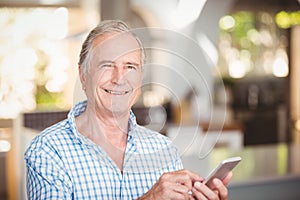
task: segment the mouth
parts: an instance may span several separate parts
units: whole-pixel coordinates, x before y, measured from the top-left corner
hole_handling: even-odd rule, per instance
[[[112,90],[104,89],[105,92],[110,94],[113,95],[124,95],[130,92],[131,91],[118,91]]]

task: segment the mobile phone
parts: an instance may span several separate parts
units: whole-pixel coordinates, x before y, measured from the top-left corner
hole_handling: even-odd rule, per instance
[[[203,183],[207,185],[209,185],[214,178],[218,178],[218,179],[222,180],[227,176],[229,172],[233,170],[234,167],[241,161],[241,157],[230,157],[232,158],[228,158],[219,163],[219,165],[212,171],[210,173],[204,181]]]

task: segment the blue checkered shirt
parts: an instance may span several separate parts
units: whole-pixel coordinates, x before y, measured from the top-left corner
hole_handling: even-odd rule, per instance
[[[27,171],[27,193],[28,199],[98,199],[107,199],[111,200],[116,199],[136,199],[146,193],[157,181],[163,173],[182,169],[182,164],[176,148],[172,144],[168,138],[158,133],[145,128],[137,124],[133,113],[130,113],[128,139],[125,154],[122,173],[117,166],[101,147],[79,133],[75,124],[75,117],[84,111],[86,107],[86,102],[81,102],[74,107],[68,115],[68,118],[46,129],[37,136],[32,142],[25,154],[25,158]]]

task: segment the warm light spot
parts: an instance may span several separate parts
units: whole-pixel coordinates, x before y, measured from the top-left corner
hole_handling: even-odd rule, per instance
[[[277,77],[285,77],[287,76],[289,72],[288,65],[284,58],[280,57],[277,57],[274,62],[273,65],[273,74]]]
[[[11,149],[11,145],[10,142],[9,142],[6,140],[0,140],[0,152],[7,152]]]
[[[260,45],[261,44],[261,40],[260,33],[255,29],[251,29],[247,32],[247,36],[251,42],[252,42],[256,45]]]
[[[269,30],[262,30],[260,31],[261,43],[263,44],[267,47],[272,47],[274,43],[272,36]]]
[[[66,8],[62,7],[56,9],[53,14],[51,20],[49,20],[49,24],[50,23],[48,27],[47,35],[49,39],[62,39],[67,36],[68,30],[68,11]]]
[[[14,56],[15,61],[15,65],[18,66],[22,66],[26,74],[26,69],[29,68],[33,68],[36,63],[38,59],[37,55],[36,54],[34,49],[29,47],[30,48],[27,48],[19,49]]]
[[[275,18],[276,20],[277,25],[281,28],[285,28],[283,29],[289,28],[294,25],[296,25],[300,24],[300,11],[291,12],[289,13],[285,11],[280,11],[282,12],[277,13]]]
[[[160,94],[159,92],[153,91],[145,91],[143,97],[143,104],[147,107],[152,107],[160,105],[162,105],[165,99],[164,100],[164,95]]]
[[[277,14],[275,20],[276,18],[276,21],[277,25],[281,28],[288,28],[290,26],[290,22],[288,13],[284,11],[282,11]]]
[[[56,75],[53,79],[48,81],[46,84],[46,89],[50,92],[54,92],[54,93],[58,92],[62,92],[64,88],[64,86],[68,79],[68,74],[65,72],[60,72],[60,73]]]
[[[229,65],[229,75],[233,78],[241,78],[245,76],[246,72],[246,68],[244,64],[242,64],[244,63],[238,60],[236,60],[232,62]]]
[[[300,131],[300,119],[298,119],[295,123],[295,129],[298,131]]]
[[[280,48],[276,50],[276,54],[275,59],[273,63],[273,74],[278,77],[284,77],[288,76],[289,72],[288,61],[288,57],[286,51],[283,49]]]
[[[232,29],[235,25],[235,21],[233,17],[229,15],[225,15],[227,16],[224,16],[220,19],[219,24],[220,28],[224,30],[227,30]]]

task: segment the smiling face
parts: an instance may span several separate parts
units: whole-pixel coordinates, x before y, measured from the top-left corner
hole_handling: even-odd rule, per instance
[[[80,70],[80,75],[83,86],[86,90],[86,93],[89,105],[93,105],[96,111],[102,114],[107,113],[115,115],[124,114],[128,114],[132,106],[137,100],[141,92],[142,71],[141,68],[142,63],[141,56],[141,49],[136,39],[128,33],[107,33],[97,37],[93,43],[93,48],[91,54],[90,65],[87,74],[83,74],[82,70]]]

